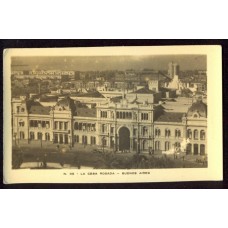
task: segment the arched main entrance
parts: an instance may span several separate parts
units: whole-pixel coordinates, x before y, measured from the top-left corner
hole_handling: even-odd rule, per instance
[[[125,127],[121,127],[119,131],[119,150],[129,150],[130,148],[130,133],[129,129]]]

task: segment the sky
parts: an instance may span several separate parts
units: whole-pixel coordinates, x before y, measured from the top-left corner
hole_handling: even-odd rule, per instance
[[[81,56],[71,57],[73,56],[49,57],[12,57],[12,63],[11,61],[12,70],[64,70],[87,71],[117,70],[133,69],[138,70],[142,69],[167,70],[168,68],[168,63],[173,61],[180,65],[180,70],[206,70],[206,55],[168,55],[158,56],[152,55],[154,56]]]

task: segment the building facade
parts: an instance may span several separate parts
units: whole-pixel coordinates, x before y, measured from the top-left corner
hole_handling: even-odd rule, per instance
[[[36,141],[46,141],[55,144],[67,144],[73,147],[79,144],[88,145],[92,145],[114,151],[124,151],[150,153],[161,151],[168,151],[172,149],[180,149],[183,144],[188,141],[184,149],[187,154],[203,155],[207,153],[207,145],[206,141],[207,133],[207,105],[200,101],[193,103],[186,113],[176,112],[168,112],[163,109],[162,105],[156,102],[148,102],[156,100],[157,94],[151,93],[144,92],[140,94],[134,93],[125,95],[119,99],[110,99],[97,104],[95,108],[89,108],[85,105],[68,97],[61,99],[53,107],[43,106],[38,102],[25,99],[12,99],[12,135],[16,145],[22,140],[28,143]]]

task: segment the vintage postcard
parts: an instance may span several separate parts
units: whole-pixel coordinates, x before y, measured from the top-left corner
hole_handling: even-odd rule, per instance
[[[160,46],[146,47],[46,48],[40,49],[6,49],[3,54],[4,64],[4,183],[95,183],[150,182],[223,180],[222,137],[222,52],[220,46]]]

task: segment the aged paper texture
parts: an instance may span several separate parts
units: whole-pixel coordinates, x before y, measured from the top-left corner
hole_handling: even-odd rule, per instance
[[[223,180],[222,153],[222,56],[220,46],[160,46],[148,47],[56,48],[28,49],[6,49],[3,54],[4,64],[4,183],[98,183],[143,182],[192,181]]]

